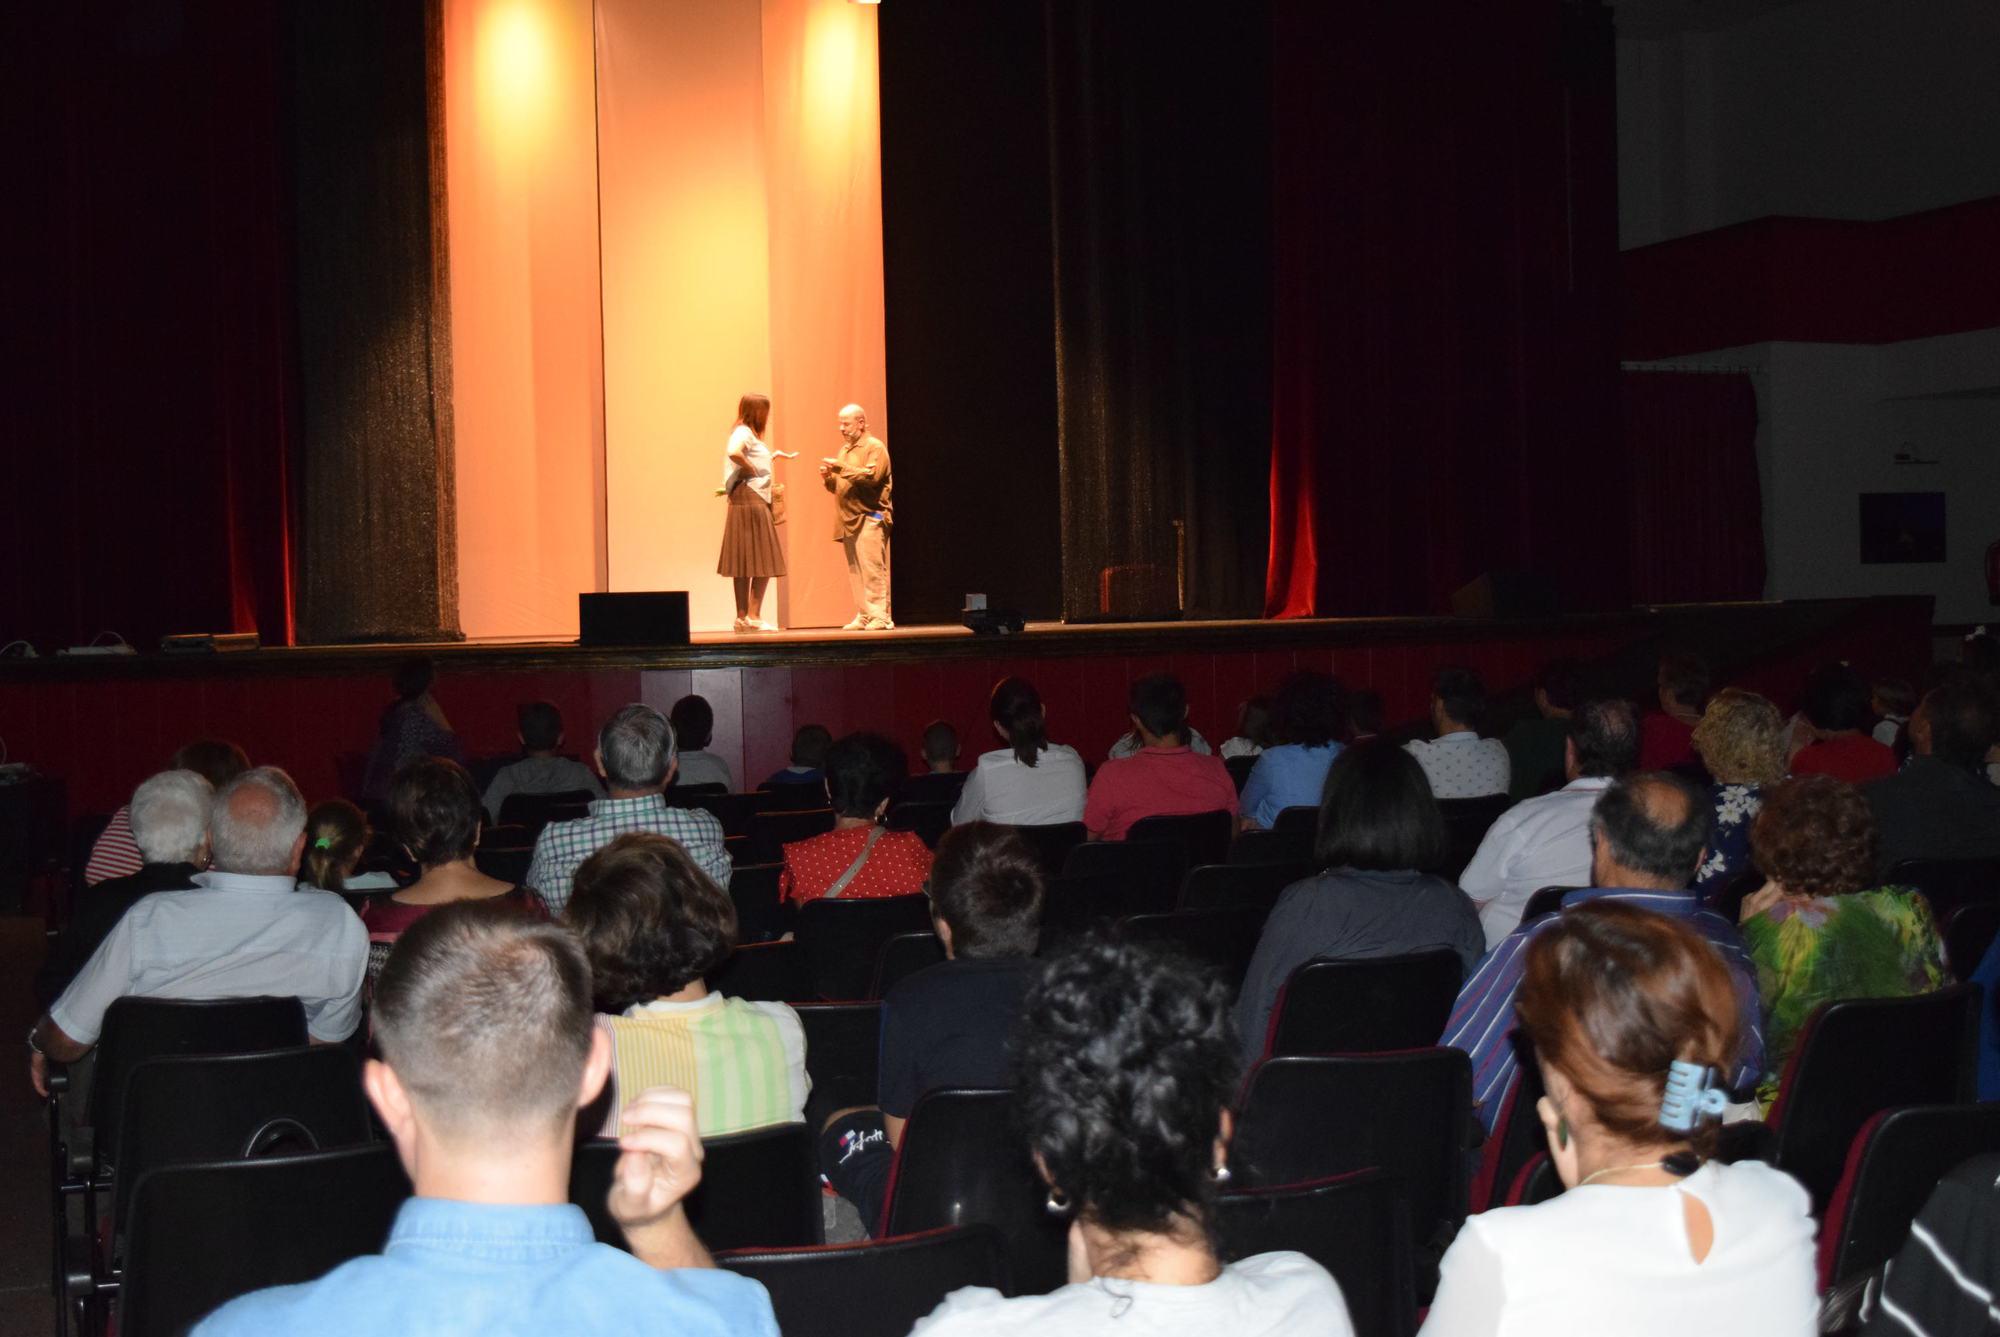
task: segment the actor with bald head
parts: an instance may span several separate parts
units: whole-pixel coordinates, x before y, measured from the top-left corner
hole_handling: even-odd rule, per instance
[[[820,460],[820,476],[836,503],[835,540],[842,545],[857,615],[842,628],[846,630],[888,630],[894,626],[891,614],[889,541],[893,526],[891,464],[885,443],[868,432],[867,414],[859,404],[848,404],[840,410],[838,424],[843,445],[838,455]]]
[[[297,996],[303,1006],[309,1038],[317,1042],[344,1042],[358,1026],[368,951],[367,931],[338,894],[297,887],[307,814],[305,802],[288,775],[276,767],[257,767],[226,783],[215,796],[208,825],[209,871],[194,876],[195,889],[155,892],[131,907],[29,1034],[31,1078],[38,1092],[46,1095],[46,1063],[76,1062],[95,1045],[109,1004],[124,996],[179,998]]]

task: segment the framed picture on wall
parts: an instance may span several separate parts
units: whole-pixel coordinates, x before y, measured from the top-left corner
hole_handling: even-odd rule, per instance
[[[1868,564],[1907,563],[1943,563],[1946,559],[1946,517],[1945,494],[1941,492],[1859,493],[1861,563]]]

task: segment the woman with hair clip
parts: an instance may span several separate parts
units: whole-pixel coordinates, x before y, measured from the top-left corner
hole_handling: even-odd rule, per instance
[[[1158,945],[1091,936],[1044,963],[1023,1001],[1014,1043],[1015,1111],[1048,1194],[1048,1211],[1069,1218],[1068,1284],[1048,1294],[1005,1299],[988,1287],[961,1287],[912,1330],[912,1337],[959,1337],[971,1334],[1145,1334],[1151,1337],[1276,1337],[1280,1334],[1350,1337],[1352,1326],[1338,1285],[1321,1266],[1298,1252],[1271,1252],[1224,1264],[1214,1244],[1213,1200],[1229,1177],[1230,1102],[1237,1075],[1227,989],[1215,974]]]
[[[796,458],[796,452],[773,452],[763,440],[770,414],[770,400],[762,394],[745,394],[740,399],[737,417],[726,448],[726,464],[720,493],[728,497],[728,508],[717,572],[733,579],[736,613],[734,631],[772,631],[778,628],[762,620],[762,607],[769,580],[786,575],[784,556],[777,539],[772,458]]]
[[[303,889],[323,890],[345,895],[396,890],[397,882],[387,872],[358,872],[373,834],[366,816],[358,806],[344,799],[330,799],[315,805],[309,812],[305,833],[306,843],[298,875],[298,885]]]
[[[1035,687],[1022,677],[1008,677],[995,684],[988,705],[994,733],[1009,746],[982,754],[968,777],[951,817],[954,825],[981,820],[1007,825],[1053,825],[1082,820],[1086,798],[1086,773],[1081,757],[1073,747],[1049,742],[1045,707]]]
[[[1814,1232],[1807,1193],[1787,1175],[1755,1160],[1727,1166],[1711,1159],[1726,1095],[1719,1085],[1737,1050],[1737,1008],[1728,968],[1698,932],[1678,920],[1628,906],[1600,903],[1570,908],[1531,941],[1515,1009],[1533,1047],[1548,1093],[1538,1104],[1551,1160],[1567,1192],[1540,1205],[1496,1209],[1470,1218],[1446,1253],[1424,1334],[1615,1333],[1630,1337],[1744,1333],[1765,1337],[1803,1337],[1816,1331]]]

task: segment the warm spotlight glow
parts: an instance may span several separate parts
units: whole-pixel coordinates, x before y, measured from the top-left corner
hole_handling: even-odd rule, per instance
[[[498,130],[520,150],[527,151],[542,138],[551,96],[551,40],[546,17],[532,0],[515,0],[488,10],[481,25],[477,77],[480,85],[482,114],[488,125]]]

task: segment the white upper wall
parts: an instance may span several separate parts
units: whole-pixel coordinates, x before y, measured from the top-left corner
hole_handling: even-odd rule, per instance
[[[2000,194],[2000,0],[1811,0],[1753,14],[1727,26],[1619,39],[1617,46],[1620,239],[1626,249],[1770,215],[1876,220]]]

